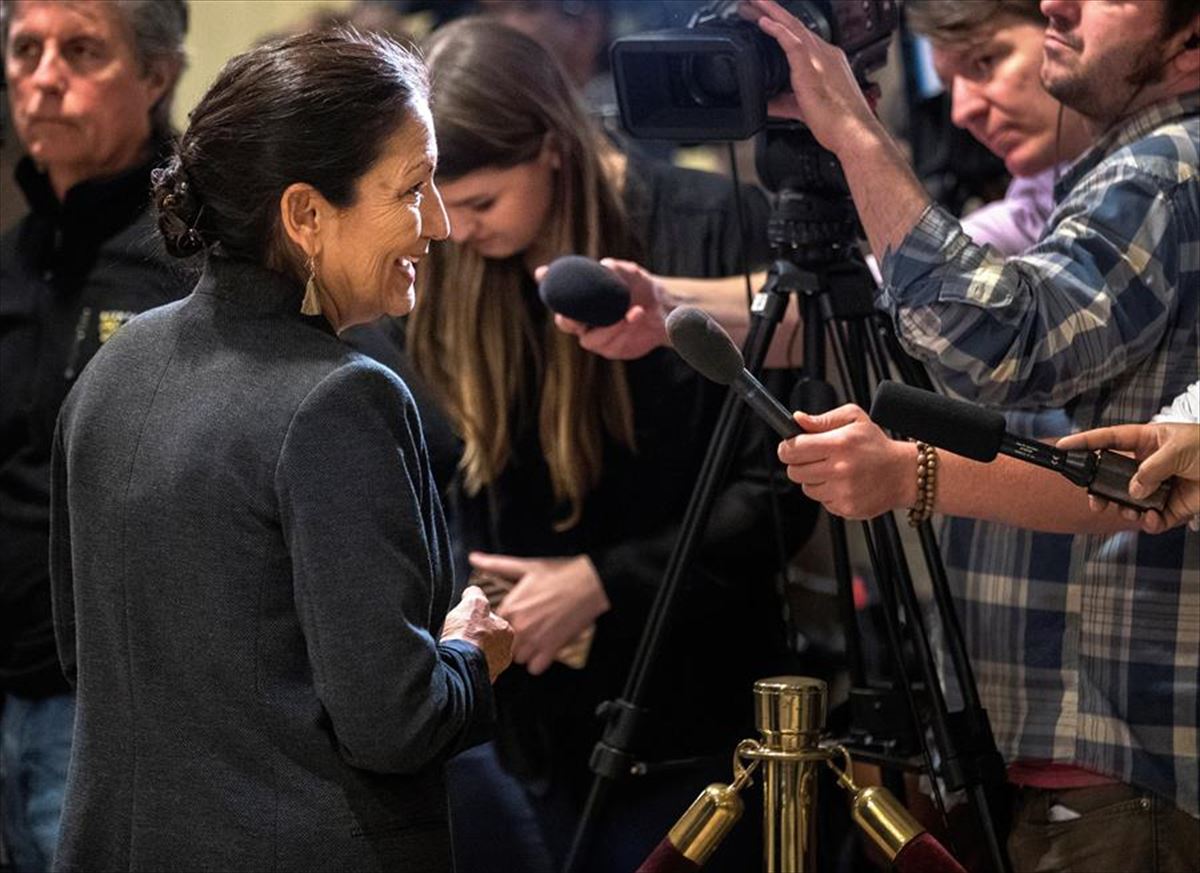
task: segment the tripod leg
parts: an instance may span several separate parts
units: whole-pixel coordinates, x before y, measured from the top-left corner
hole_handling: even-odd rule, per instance
[[[998,750],[978,689],[946,571],[931,523],[927,520],[919,526],[918,532],[949,659],[960,689],[963,707],[957,718],[951,720],[951,729],[956,735],[969,783],[979,783],[989,801],[982,808],[991,808],[993,822],[1001,821],[994,814],[1005,802],[1006,775],[1003,759]],[[932,382],[922,366],[903,352],[895,335],[883,323],[880,330],[867,336],[877,380],[887,375],[886,362],[889,353],[903,379],[909,383],[932,391]],[[996,840],[995,855],[1003,859],[994,828],[985,830],[985,839]]]
[[[894,517],[889,514],[872,521],[884,552],[897,570],[897,591],[907,614],[914,648],[929,692],[930,724],[941,755],[941,771],[951,789],[966,789],[967,799],[982,832],[989,859],[997,873],[1007,870],[1007,859],[1000,845],[986,787],[991,786],[993,799],[998,795],[996,781],[1003,782],[1003,766],[983,710],[935,538],[927,521],[921,526],[920,537],[952,670],[963,695],[964,709],[955,720],[948,711],[920,605],[913,584]],[[860,374],[866,367],[855,365],[865,361],[873,365],[875,381],[889,374],[880,337],[865,328],[861,321],[844,325],[844,331],[831,332],[840,369],[851,374],[847,382],[860,392],[855,401],[864,408],[870,404],[869,381]],[[897,368],[912,370],[914,363],[906,358]],[[955,730],[954,724],[962,724],[963,730]],[[844,346],[837,340],[848,339]]]
[[[826,337],[830,340],[843,383],[868,392],[868,374],[864,367],[850,366],[844,347],[847,343],[861,352],[864,344],[852,325],[846,326],[833,318],[825,298],[814,288],[799,297],[805,333],[804,360],[807,390],[797,392],[801,408],[817,415],[837,406],[836,392],[824,378],[826,359]],[[878,547],[887,543],[886,537],[872,535],[871,523],[864,523],[863,528],[874,576],[880,589],[890,660],[898,686],[904,690],[913,736],[921,748],[926,768],[933,773],[933,760],[924,734],[920,729],[921,720],[906,667],[893,575],[898,559],[882,560]],[[830,515],[831,530],[840,601],[848,642],[847,651],[859,660],[850,662],[855,699],[852,703],[852,730],[858,701],[863,701],[863,713],[878,703],[877,691],[868,687],[859,638],[844,520]],[[935,800],[945,822],[945,811],[940,796],[935,791]],[[873,733],[879,729],[876,717],[867,732]]]

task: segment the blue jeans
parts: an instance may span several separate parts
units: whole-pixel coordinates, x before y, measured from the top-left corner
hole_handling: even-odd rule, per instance
[[[15,873],[39,873],[50,870],[57,841],[74,725],[74,696],[69,694],[33,700],[8,694],[4,698],[0,724],[0,780],[3,786],[3,837]]]

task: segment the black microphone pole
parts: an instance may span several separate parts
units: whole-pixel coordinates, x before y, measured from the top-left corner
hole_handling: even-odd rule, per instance
[[[666,635],[683,579],[707,526],[717,493],[723,482],[746,415],[746,407],[736,390],[730,390],[723,405],[685,513],[677,539],[635,655],[632,669],[620,698],[603,704],[599,713],[605,721],[602,735],[591,753],[590,765],[595,775],[566,860],[565,873],[578,873],[596,824],[616,782],[632,775],[640,764],[636,746],[650,678]],[[743,352],[750,373],[760,370],[777,326],[782,319],[800,271],[784,260],[773,263],[760,298],[767,303],[752,314]]]

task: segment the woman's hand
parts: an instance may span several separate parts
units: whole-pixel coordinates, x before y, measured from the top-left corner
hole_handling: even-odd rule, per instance
[[[892,510],[912,505],[916,498],[916,450],[914,444],[892,440],[856,405],[848,404],[816,417],[797,411],[793,418],[807,433],[781,442],[778,451],[779,459],[786,464],[788,478],[801,485],[806,496],[823,504],[830,513],[850,519],[870,519]]]
[[[474,552],[469,555],[470,564],[477,570],[514,581],[514,587],[502,600],[497,612],[512,625],[516,635],[513,658],[533,675],[541,674],[550,666],[559,651],[609,609],[610,605],[595,567],[586,555],[564,558],[523,558]]]
[[[581,347],[590,352],[612,360],[628,360],[640,358],[657,348],[668,344],[665,322],[668,309],[663,302],[667,296],[665,289],[656,277],[634,262],[605,258],[599,262],[616,275],[629,290],[631,302],[623,320],[611,325],[598,327],[584,324],[560,315],[555,315],[555,324],[562,331],[577,336]],[[539,267],[535,274],[540,282],[547,267]]]
[[[473,585],[466,588],[459,603],[446,614],[440,640],[458,639],[474,645],[483,652],[489,669],[489,677],[493,682],[512,662],[514,633],[508,622],[493,612],[485,595],[479,587]]]
[[[1149,533],[1159,533],[1184,523],[1200,514],[1200,424],[1163,422],[1159,423],[1121,425],[1096,429],[1071,435],[1060,440],[1057,445],[1062,449],[1107,449],[1131,453],[1141,462],[1137,472],[1131,480],[1129,490],[1131,497],[1140,498],[1150,495],[1168,478],[1175,476],[1164,512],[1149,510],[1140,514],[1142,529]],[[1093,510],[1102,511],[1108,502],[1093,495],[1089,499]],[[1138,510],[1122,507],[1122,515],[1131,519],[1139,517]]]

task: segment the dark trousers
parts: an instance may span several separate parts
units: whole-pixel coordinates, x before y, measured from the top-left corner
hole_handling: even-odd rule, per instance
[[[1061,790],[1026,788],[1017,789],[1012,827],[1007,846],[1015,873],[1040,873],[1046,871],[1101,873],[1173,873],[1200,870],[1200,821],[1161,798],[1128,785],[1120,784]]]
[[[526,873],[554,873],[554,863],[542,834],[541,824],[519,781],[503,770],[497,758],[494,743],[486,743],[463,752],[448,762],[446,770],[451,813],[451,829],[457,873],[503,873],[508,870]]]

